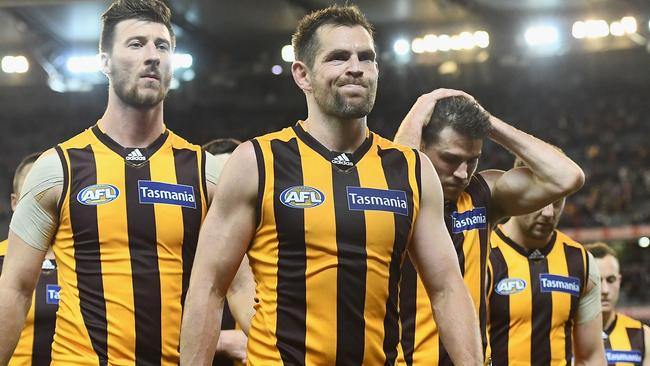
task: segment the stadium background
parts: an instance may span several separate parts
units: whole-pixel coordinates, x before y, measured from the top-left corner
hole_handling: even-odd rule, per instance
[[[628,314],[650,321],[650,105],[650,2],[645,0],[353,0],[375,25],[379,57],[380,77],[377,102],[368,122],[371,128],[390,139],[417,96],[440,86],[468,90],[491,112],[523,130],[559,146],[585,170],[587,181],[583,189],[569,198],[559,227],[584,243],[603,239],[619,250],[624,278],[621,303]],[[171,129],[197,144],[219,137],[234,137],[243,140],[290,125],[307,114],[303,97],[291,78],[288,45],[297,20],[307,12],[334,3],[326,0],[171,0],[178,43],[174,87],[165,103],[165,121]],[[10,217],[9,197],[12,173],[22,157],[32,151],[44,150],[92,125],[104,111],[106,100],[106,80],[95,67],[100,15],[109,1],[63,0],[0,0],[0,127],[0,237],[5,238]],[[510,167],[513,158],[501,148],[487,142],[479,169]]]

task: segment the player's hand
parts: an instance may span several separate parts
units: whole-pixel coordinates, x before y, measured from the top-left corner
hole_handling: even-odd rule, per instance
[[[247,354],[246,355],[247,341],[247,337],[242,331],[238,330],[227,331],[225,330],[221,332],[218,347],[217,346],[218,352],[222,352],[232,359],[241,362],[242,364],[246,364]]]
[[[450,97],[457,96],[462,96],[474,101],[474,97],[460,90],[440,88],[432,91],[432,92],[421,95],[411,109],[409,114],[414,115],[419,115],[422,117],[417,119],[422,121],[422,127],[426,126],[429,122],[436,104],[439,100]]]

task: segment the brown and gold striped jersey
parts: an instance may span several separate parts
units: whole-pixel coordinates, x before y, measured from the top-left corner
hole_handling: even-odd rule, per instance
[[[478,173],[472,177],[469,185],[455,202],[445,202],[445,221],[456,250],[461,272],[479,315],[481,333],[485,341],[486,310],[485,297],[485,284],[486,266],[489,248],[490,223],[489,219],[490,203],[490,189],[482,177]],[[441,343],[431,308],[431,304],[423,284],[411,262],[407,259],[403,267],[400,294],[401,340],[398,364],[409,366],[432,365],[452,365],[451,359]]]
[[[498,227],[491,236],[491,251],[488,272],[488,330],[492,362],[494,366],[513,365],[524,365],[545,366],[570,365],[572,357],[572,334],[575,315],[578,308],[579,301],[585,290],[589,273],[587,252],[582,245],[574,241],[556,229],[547,245],[540,249],[525,249],[517,244]]]
[[[645,357],[649,357],[645,353],[647,340],[645,338],[643,324],[639,321],[629,317],[623,314],[617,313],[614,321],[608,328],[603,331],[603,339],[608,365],[615,366],[626,366],[641,365]]]
[[[179,361],[179,336],[183,301],[187,289],[200,226],[206,211],[205,157],[199,146],[191,144],[167,130],[147,148],[124,148],[111,139],[96,126],[55,147],[63,165],[64,185],[60,208],[59,227],[52,245],[59,269],[60,302],[52,351],[52,365],[177,365]]]
[[[420,195],[420,160],[417,152],[395,144],[371,132],[361,146],[352,154],[331,152],[305,131],[301,122],[293,127],[255,139],[253,143],[258,162],[259,176],[258,204],[259,224],[247,254],[257,283],[256,291],[258,300],[249,335],[248,360],[251,365],[372,365],[394,364],[399,334],[398,309],[398,287],[401,265],[419,209]]]
[[[59,288],[57,284],[57,278],[56,261],[45,259],[42,266],[42,271],[37,283],[31,305],[26,317],[25,323],[20,335],[19,341],[9,362],[8,366],[49,366],[51,361],[51,346],[54,334],[54,328],[59,299]],[[0,243],[0,273],[1,273],[8,242],[6,240]]]

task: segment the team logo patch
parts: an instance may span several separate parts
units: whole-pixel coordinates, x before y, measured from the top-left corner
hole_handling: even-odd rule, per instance
[[[451,216],[452,216],[452,233],[455,234],[474,229],[487,229],[487,220],[486,211],[485,207],[478,207],[469,211],[461,212],[454,211]]]
[[[193,187],[188,185],[172,184],[160,182],[144,180],[138,180],[139,203],[144,204],[164,204],[175,205],[190,208],[196,208],[196,200]]]
[[[325,196],[322,192],[315,188],[307,186],[295,186],[285,189],[280,195],[280,201],[286,206],[292,208],[300,208],[298,209],[312,208],[320,205],[325,201]]]
[[[619,362],[624,363],[628,363],[641,364],[642,360],[642,355],[640,351],[618,351],[607,349],[605,351],[608,364],[613,364]]]
[[[46,303],[49,304],[57,305],[59,304],[60,296],[60,287],[57,285],[49,284],[47,285],[46,286]]]
[[[562,292],[570,294],[572,296],[579,297],[580,293],[580,288],[581,282],[579,278],[573,277],[568,277],[544,273],[540,275],[540,288],[541,292]]]
[[[398,214],[408,216],[408,208],[406,192],[398,190],[386,190],[369,188],[353,187],[347,186],[348,206],[350,210],[357,211],[365,211],[367,210],[392,212]]]
[[[516,294],[522,292],[526,287],[526,281],[522,279],[516,278],[506,278],[499,281],[495,288],[495,291],[497,294],[507,296]]]
[[[77,195],[77,201],[85,205],[99,205],[108,203],[118,198],[120,192],[118,188],[112,185],[108,184],[96,184],[83,188]]]

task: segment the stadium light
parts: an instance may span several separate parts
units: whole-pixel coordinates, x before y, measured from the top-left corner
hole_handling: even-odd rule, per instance
[[[458,37],[458,41],[460,48],[461,49],[465,50],[469,50],[477,46],[475,42],[473,34],[469,32],[462,32]]]
[[[470,50],[475,48],[479,48],[483,49],[488,47],[490,43],[490,35],[485,31],[481,30],[476,32],[465,31],[458,34],[448,35],[450,34],[427,34],[422,37],[414,38],[411,43],[411,51],[416,54],[429,53],[453,51]]]
[[[588,38],[590,39],[606,37],[610,34],[610,27],[608,23],[604,20],[588,20],[584,21],[578,21],[574,23],[572,29],[572,33],[573,37],[579,39]]]
[[[457,63],[453,61],[446,61],[439,65],[438,69],[438,73],[441,75],[452,75],[457,73],[459,69],[458,63]]]
[[[637,22],[635,18],[631,16],[627,16],[622,18],[621,17],[620,23],[622,24],[624,31],[628,34],[632,34],[637,32]]]
[[[490,39],[489,34],[485,31],[475,31],[473,35],[475,45],[480,48],[484,48],[483,49],[488,47],[490,43]]]
[[[6,56],[2,58],[1,63],[1,68],[3,72],[8,73],[26,73],[29,69],[29,62],[25,56],[20,55],[18,56]]]
[[[540,26],[534,26],[527,29],[524,36],[527,44],[531,46],[545,46],[554,44],[558,42],[559,38],[559,33],[556,27],[545,25]]]
[[[90,73],[99,72],[101,69],[101,61],[99,55],[86,55],[82,56],[70,56],[66,62],[66,68],[72,73]]]
[[[445,52],[450,50],[452,45],[451,42],[451,38],[448,34],[443,34],[437,37],[438,49],[438,50],[442,51],[446,51]]]
[[[172,67],[175,69],[188,69],[192,67],[193,63],[193,59],[192,55],[185,53],[174,53],[172,56]]]
[[[393,46],[394,52],[399,56],[403,56],[408,54],[411,48],[410,44],[409,44],[408,40],[404,39],[400,39],[396,41],[395,42]]]
[[[626,34],[625,28],[621,22],[615,21],[610,24],[610,33],[612,36],[616,36],[618,37],[622,36]]]
[[[277,75],[278,75],[282,74],[283,70],[282,66],[280,65],[273,65],[271,69],[272,74]]]
[[[424,53],[426,50],[425,42],[423,38],[414,38],[411,43],[411,49],[413,53],[419,54]]]
[[[438,38],[437,36],[432,34],[428,34],[423,38],[424,46],[424,51],[432,53],[438,51],[439,47],[438,46]]]
[[[281,50],[281,54],[283,61],[288,62],[293,62],[295,59],[293,47],[292,45],[284,45]]]

